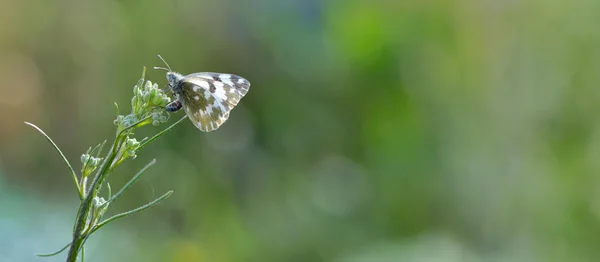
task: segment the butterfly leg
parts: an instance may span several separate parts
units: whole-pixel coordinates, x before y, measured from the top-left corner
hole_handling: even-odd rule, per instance
[[[172,92],[172,90],[167,83],[162,89],[163,92],[166,93]]]
[[[182,107],[182,102],[180,100],[176,100],[171,102],[165,106],[166,111],[170,112],[174,112],[180,110]]]

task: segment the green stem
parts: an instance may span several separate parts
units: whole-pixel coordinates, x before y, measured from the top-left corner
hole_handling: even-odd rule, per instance
[[[97,172],[95,177],[90,186],[88,192],[83,192],[84,197],[79,208],[73,233],[73,237],[66,261],[69,262],[76,262],[78,254],[87,236],[84,232],[89,214],[92,207],[92,201],[97,195],[101,188],[101,186],[109,173],[110,173],[110,169],[122,145],[122,141],[126,136],[126,132],[138,126],[151,117],[147,117],[119,131],[101,167]]]
[[[116,145],[121,137],[117,137],[111,149],[108,153],[108,157],[103,161],[102,167],[98,170],[97,174],[92,183],[89,190],[85,195],[85,197],[81,203],[80,207],[77,214],[76,222],[73,234],[73,237],[66,261],[69,262],[76,262],[79,251],[86,236],[83,233],[91,207],[93,198],[97,195],[97,190],[106,177],[108,168],[116,155]]]

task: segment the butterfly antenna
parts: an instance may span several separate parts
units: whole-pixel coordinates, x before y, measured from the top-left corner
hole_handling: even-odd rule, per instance
[[[159,54],[158,56],[163,62],[167,67],[169,72],[170,72],[172,71],[170,67],[167,62],[163,59],[161,55]],[[155,68],[160,69],[166,69],[164,68],[159,68],[155,67]]]
[[[156,70],[157,69],[164,70],[169,72],[172,71],[168,69],[163,67],[152,67]]]

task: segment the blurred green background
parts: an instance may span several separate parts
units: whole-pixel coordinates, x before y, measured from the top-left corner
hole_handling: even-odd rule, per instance
[[[33,253],[54,251],[69,241],[78,203],[69,173],[49,143],[23,121],[34,122],[53,138],[78,170],[80,156],[89,146],[114,137],[115,101],[123,112],[129,110],[133,87],[146,65],[148,79],[166,85],[165,72],[150,69],[163,64],[155,56],[160,53],[174,70],[185,73],[208,71],[239,74],[252,82],[249,92],[218,132],[202,133],[187,120],[125,164],[108,179],[116,189],[154,157],[158,162],[123,198],[111,206],[111,214],[134,208],[173,188],[173,196],[155,208],[109,225],[91,238],[86,250],[86,261],[332,261],[339,262],[402,261],[600,261],[600,121],[600,2],[539,0],[513,1],[438,0],[424,1],[357,0],[151,1],[0,0],[0,261],[64,261],[65,254],[49,259],[36,258]],[[164,127],[146,127],[139,136],[150,136]]]

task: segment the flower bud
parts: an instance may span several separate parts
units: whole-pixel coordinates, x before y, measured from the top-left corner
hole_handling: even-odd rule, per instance
[[[97,208],[105,204],[106,202],[106,200],[102,197],[94,197],[92,201],[94,207],[98,207]]]
[[[143,103],[144,103],[148,102],[151,98],[151,93],[149,92],[145,92],[143,95],[143,100],[142,98]]]
[[[155,105],[162,106],[163,97],[162,94],[159,94],[153,97],[153,99],[152,104]]]
[[[152,87],[152,82],[148,80],[149,81],[146,81],[144,88],[146,91],[151,89]]]
[[[90,156],[87,154],[82,154],[81,158],[81,162],[84,164],[87,162]]]

